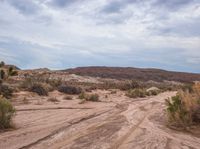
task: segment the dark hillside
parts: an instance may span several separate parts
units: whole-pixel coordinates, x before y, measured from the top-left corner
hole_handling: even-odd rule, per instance
[[[151,80],[160,82],[166,80],[170,81],[187,82],[200,81],[200,74],[188,73],[180,72],[176,72],[168,71],[157,69],[145,69],[141,68],[121,67],[78,67],[78,68],[63,70],[63,71],[74,74],[85,76],[100,77],[105,78],[124,79],[131,79],[145,81]]]

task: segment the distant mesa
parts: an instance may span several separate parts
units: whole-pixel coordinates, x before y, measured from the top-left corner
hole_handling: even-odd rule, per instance
[[[185,82],[189,82],[200,81],[200,74],[191,73],[179,72],[168,71],[159,69],[155,69],[147,68],[148,69],[142,68],[122,67],[111,67],[97,66],[93,66],[91,67],[81,67],[70,69],[63,70],[64,72],[68,72],[68,73],[80,75],[84,76],[99,77],[104,78],[123,79],[131,79],[143,81],[148,81],[150,80],[158,82],[169,81]]]

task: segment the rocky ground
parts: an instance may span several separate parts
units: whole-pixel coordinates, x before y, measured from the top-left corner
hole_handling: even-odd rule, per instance
[[[165,92],[153,97],[131,99],[125,96],[123,92],[119,91],[115,94],[111,94],[111,91],[104,91],[98,90],[96,91],[100,96],[101,102],[87,102],[81,105],[77,96],[73,96],[73,100],[65,100],[65,95],[56,91],[51,92],[49,96],[58,98],[58,102],[47,101],[49,97],[42,97],[36,96],[27,92],[21,92],[15,95],[15,97],[12,101],[16,108],[16,115],[14,119],[15,129],[1,133],[0,134],[0,149],[23,149],[27,148],[38,149],[116,149],[131,149],[136,148],[160,149],[164,148],[169,149],[198,149],[200,146],[200,137],[184,132],[169,129],[166,125],[164,111],[164,99],[171,96],[175,95],[175,92]]]

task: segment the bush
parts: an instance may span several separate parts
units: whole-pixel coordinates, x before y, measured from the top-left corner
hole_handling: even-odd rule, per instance
[[[77,97],[80,99],[85,99],[86,97],[85,92],[83,92]]]
[[[99,95],[97,94],[91,94],[91,96],[90,94],[86,100],[95,102],[99,101]]]
[[[83,92],[79,95],[79,99],[83,100],[96,102],[99,101],[99,95],[97,94],[86,94]]]
[[[199,123],[200,121],[200,84],[197,84],[192,87],[192,90],[182,91],[181,89],[177,94],[177,95],[171,98],[167,99],[166,100],[167,109],[168,119],[169,123],[172,125],[184,127],[186,127],[196,123]]]
[[[168,99],[166,100],[168,116],[169,117],[169,121],[177,125],[179,125],[186,126],[186,125],[191,123],[191,117],[189,111],[187,111],[183,101],[182,101],[180,96],[178,95],[175,96],[170,99],[172,100]]]
[[[123,82],[125,83],[120,83],[119,82],[118,87],[120,90],[125,90],[123,91],[128,90],[129,90],[137,88],[141,87],[140,86],[139,82],[132,80],[133,81]]]
[[[70,86],[66,85],[62,85],[58,87],[58,91],[68,94],[80,94],[82,91],[82,89],[78,87]]]
[[[127,96],[131,98],[135,98],[140,97],[141,98],[146,97],[146,90],[142,89],[132,89],[134,90],[130,90],[126,93],[126,97]]]
[[[59,100],[55,97],[51,97],[46,101],[55,102],[59,102]]]
[[[48,92],[43,85],[39,83],[37,83],[33,84],[30,88],[29,91],[34,92],[41,96],[48,96]]]
[[[147,94],[145,95],[150,96],[152,95],[155,96],[159,94],[159,90],[150,90],[152,91],[147,91]]]
[[[0,95],[1,95],[6,98],[11,98],[12,97],[13,89],[6,85],[0,84]]]
[[[0,129],[4,129],[12,127],[11,126],[11,124],[12,118],[15,112],[15,110],[11,103],[6,99],[2,97],[0,97]]]

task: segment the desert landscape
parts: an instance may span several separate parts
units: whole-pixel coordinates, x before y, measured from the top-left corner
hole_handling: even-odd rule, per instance
[[[200,0],[0,0],[0,149],[200,149]]]
[[[167,76],[168,72],[156,70],[157,76],[157,80],[145,80],[148,75],[138,80],[132,76],[132,78],[120,77],[127,73],[126,69],[119,72],[117,77],[110,77],[112,73],[115,73],[114,68],[106,68],[110,73],[103,71],[104,77],[101,76],[102,69],[95,69],[96,75],[90,72],[93,68],[87,68],[87,70],[81,71],[84,75],[76,73],[70,70],[54,71],[47,69],[22,70],[12,65],[7,65],[2,63],[1,68],[4,72],[6,77],[2,77],[0,90],[2,96],[1,102],[6,99],[13,106],[14,111],[8,127],[1,122],[0,141],[0,148],[5,149],[23,149],[27,148],[42,149],[56,149],[60,148],[65,149],[139,149],[143,148],[156,149],[198,149],[200,145],[200,129],[199,125],[200,111],[199,107],[196,103],[197,111],[195,120],[190,123],[182,119],[179,122],[176,118],[171,122],[169,119],[166,102],[176,95],[180,90],[186,91],[192,89],[191,84],[195,84],[193,81],[199,81],[200,75],[196,74],[172,73],[175,79],[171,80],[171,77],[162,79],[162,75]],[[186,78],[184,81],[176,80],[177,75],[182,74]],[[3,112],[3,102],[0,106],[0,111]],[[155,73],[153,69],[149,73]],[[139,76],[136,72],[134,76]],[[197,82],[195,86],[199,87]]]

